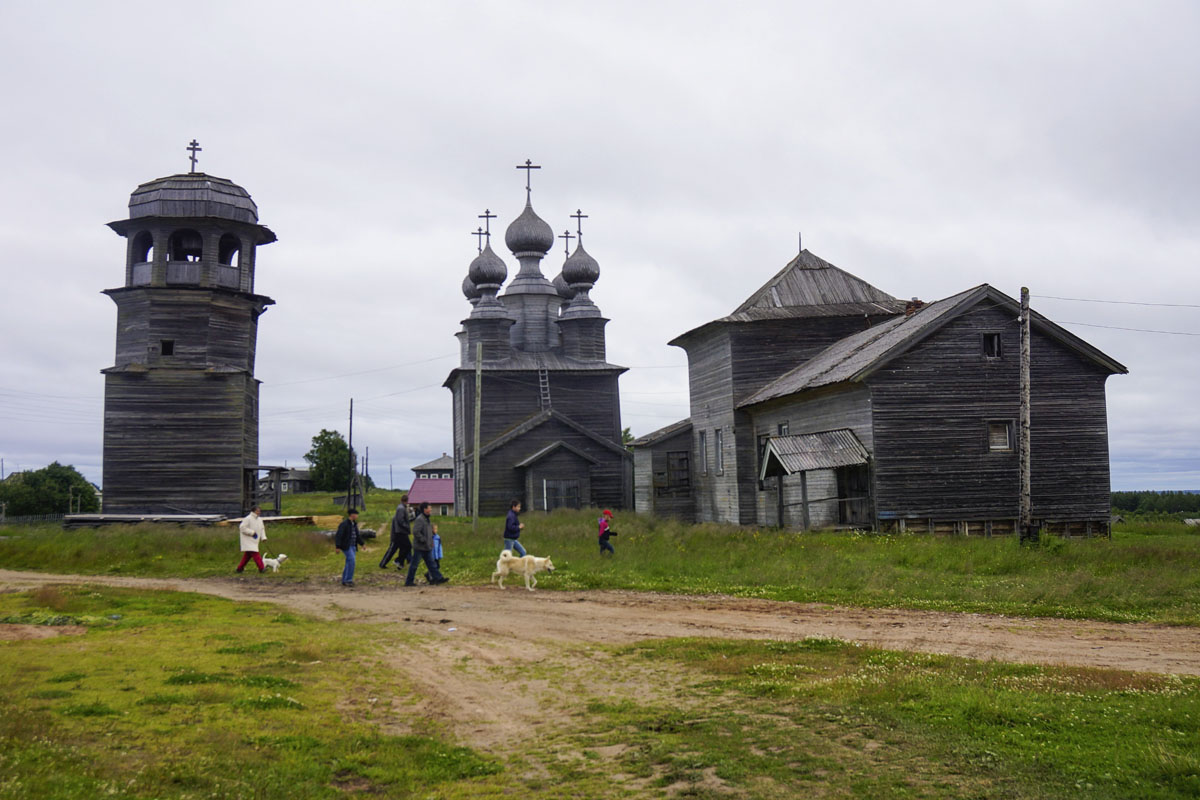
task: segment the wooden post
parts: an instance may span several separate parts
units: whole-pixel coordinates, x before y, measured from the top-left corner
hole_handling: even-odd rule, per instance
[[[473,443],[472,500],[473,532],[478,533],[480,470],[480,445],[482,364],[482,342],[477,342],[476,348],[475,371],[475,397]]]
[[[810,514],[808,502],[808,498],[807,475],[806,471],[800,471],[801,498],[802,504],[802,530],[806,531],[810,529]]]
[[[1033,530],[1032,517],[1031,476],[1031,437],[1030,433],[1031,411],[1031,380],[1030,373],[1031,351],[1031,334],[1029,288],[1021,287],[1020,340],[1020,391],[1019,450],[1020,502],[1019,506],[1020,522],[1020,541],[1037,541],[1037,533]]]
[[[348,481],[348,485],[346,497],[346,508],[347,514],[352,507],[354,488],[355,467],[356,467],[352,444],[353,438],[353,398],[350,399],[349,422],[348,447],[348,466],[349,470]]]

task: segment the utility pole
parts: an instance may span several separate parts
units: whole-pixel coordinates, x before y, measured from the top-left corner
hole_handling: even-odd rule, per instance
[[[473,532],[478,533],[479,505],[480,466],[480,439],[481,405],[482,361],[482,342],[477,342],[476,348],[475,371],[475,397],[473,441],[473,469],[471,486],[472,496]]]
[[[363,479],[362,484],[363,488],[364,498],[368,490],[369,466],[369,446],[365,447],[364,463],[362,471]]]
[[[346,507],[347,513],[352,508],[355,470],[356,467],[352,443],[353,441],[353,398],[350,399],[349,422],[348,447],[348,465],[349,469],[347,495],[346,496]]]
[[[393,465],[389,464],[389,490],[394,490],[394,482],[393,475],[392,466]]]
[[[1031,437],[1030,433],[1031,411],[1031,378],[1030,373],[1031,351],[1031,330],[1029,289],[1023,286],[1021,290],[1020,339],[1020,409],[1018,450],[1019,454],[1020,498],[1020,542],[1037,542],[1038,533],[1034,528],[1032,518],[1031,478]]]

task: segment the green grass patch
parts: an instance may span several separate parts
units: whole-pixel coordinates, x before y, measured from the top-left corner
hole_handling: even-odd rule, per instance
[[[690,524],[618,512],[615,558],[601,558],[596,542],[596,512],[557,511],[550,514],[526,513],[522,541],[533,554],[553,556],[556,573],[539,576],[539,590],[616,589],[697,594],[716,594],[850,605],[1200,625],[1200,548],[1200,534],[1178,522],[1134,523],[1117,529],[1112,538],[1067,540],[1046,536],[1039,547],[1020,547],[1015,538],[947,537],[922,534],[878,535],[849,532],[806,533],[711,524]],[[239,557],[236,529],[145,526],[79,531],[24,526],[8,528],[0,542],[0,567],[78,573],[189,577],[231,576]],[[309,527],[270,526],[268,549],[290,554],[280,573],[244,574],[241,581],[279,583],[335,580],[343,563],[328,537]],[[441,569],[457,584],[488,583],[501,544],[502,519],[483,518],[476,533],[467,519],[437,517],[446,552]],[[360,553],[356,582],[365,587],[399,585],[403,575],[376,567],[387,537],[387,524],[400,492],[372,492],[360,524],[379,528],[382,538]],[[326,514],[338,511],[327,493],[286,496],[285,513]],[[39,613],[94,626],[105,620],[87,618],[69,599],[50,595]],[[271,621],[278,626],[291,624],[288,614],[276,614]]]
[[[748,792],[753,796],[1080,797],[1185,798],[1200,792],[1200,679],[1090,669],[1029,666],[887,651],[822,640],[790,643],[671,640],[635,645],[622,651],[632,661],[673,661],[708,676],[702,688],[713,700],[702,704],[668,706],[627,701],[592,703],[593,730],[611,730],[585,738],[590,749],[620,745],[619,768],[666,785],[712,789],[715,781],[729,792]]]
[[[66,585],[55,590],[77,613],[116,620],[78,636],[0,643],[0,798],[91,798],[110,795],[133,798],[336,798],[348,792],[393,797],[477,797],[476,782],[484,776],[511,791],[517,784],[500,762],[432,735],[391,736],[380,729],[369,713],[346,708],[345,699],[380,695],[389,704],[410,702],[402,675],[370,675],[365,666],[376,651],[377,631],[293,616],[286,625],[271,624],[280,615],[273,607],[177,593]],[[0,614],[23,612],[38,604],[37,593],[0,593]],[[263,648],[256,632],[269,624],[274,634]]]

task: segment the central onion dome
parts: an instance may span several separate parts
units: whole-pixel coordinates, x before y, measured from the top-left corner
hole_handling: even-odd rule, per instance
[[[476,291],[480,291],[484,287],[495,287],[497,290],[507,277],[507,267],[502,259],[493,252],[489,242],[478,256],[471,262],[467,279],[476,286]],[[466,289],[464,283],[464,294]]]
[[[530,201],[528,199],[525,209],[507,228],[505,236],[505,244],[514,254],[529,253],[546,254],[554,244],[555,238],[550,226],[533,211]]]
[[[600,274],[600,269],[597,261],[587,253],[581,242],[575,250],[564,262],[562,270],[562,277],[572,288],[579,284],[585,284],[589,286],[595,283]]]

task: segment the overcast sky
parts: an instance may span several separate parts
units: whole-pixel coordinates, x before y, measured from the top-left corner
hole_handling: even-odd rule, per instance
[[[608,359],[631,368],[621,381],[623,422],[639,436],[687,415],[686,357],[665,342],[689,328],[728,313],[795,255],[799,232],[807,249],[896,296],[934,300],[985,282],[1015,297],[1028,284],[1037,309],[1127,365],[1131,374],[1108,379],[1113,488],[1200,488],[1200,227],[1200,5],[1193,2],[604,2],[576,3],[36,2],[5,0],[0,6],[0,147],[5,160],[0,225],[4,283],[0,296],[0,451],[6,472],[59,460],[100,482],[104,367],[113,364],[116,308],[100,291],[123,284],[125,243],[104,224],[127,216],[128,195],[139,183],[188,169],[186,143],[200,140],[200,169],[244,185],[279,241],[259,251],[256,290],[277,300],[259,324],[260,462],[298,464],[321,427],[345,432],[348,400],[355,398],[355,445],[368,448],[375,482],[407,487],[411,467],[451,449],[451,394],[440,385],[457,361],[456,332],[470,308],[460,291],[485,207],[501,232],[523,207],[525,158],[544,167],[533,176],[535,210],[558,232],[575,225],[568,215],[583,209],[587,246],[602,268],[593,298],[608,318]],[[561,246],[542,265],[549,278],[562,266]],[[515,275],[517,264],[499,239],[497,249]]]

